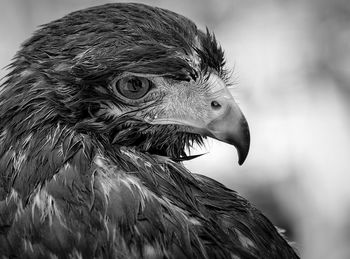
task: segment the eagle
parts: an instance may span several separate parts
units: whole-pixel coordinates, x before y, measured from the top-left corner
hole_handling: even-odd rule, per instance
[[[212,32],[199,30],[191,20],[167,10],[136,3],[112,3],[77,11],[41,27],[22,46],[9,66],[9,71],[0,89],[0,258],[224,258],[299,258],[296,252],[268,219],[245,199],[218,182],[205,176],[189,172],[182,162],[196,157],[187,152],[193,145],[202,144],[205,138],[211,137],[235,146],[238,154],[238,163],[242,165],[248,154],[250,139],[247,121],[229,91],[229,73],[225,65],[224,53]]]

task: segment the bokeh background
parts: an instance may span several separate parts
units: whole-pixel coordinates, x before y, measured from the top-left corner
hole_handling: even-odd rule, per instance
[[[233,69],[232,79],[236,83],[232,93],[236,97],[250,124],[252,139],[251,151],[245,164],[239,168],[235,148],[213,140],[208,141],[205,149],[193,151],[209,153],[186,164],[192,171],[205,174],[236,190],[268,215],[276,225],[286,229],[287,236],[294,241],[303,258],[350,258],[350,176],[349,164],[350,156],[350,3],[346,0],[221,0],[213,1],[209,0],[177,1],[146,0],[137,1],[169,9],[191,18],[203,30],[206,26],[215,33],[226,53],[228,66]],[[0,68],[7,65],[24,40],[30,36],[37,26],[58,18],[72,11],[108,2],[95,0],[0,0]],[[6,70],[1,70],[0,78],[6,74]]]

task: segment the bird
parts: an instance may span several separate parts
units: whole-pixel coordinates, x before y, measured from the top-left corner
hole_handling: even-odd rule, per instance
[[[184,161],[197,158],[188,152],[195,145],[202,145],[208,137],[233,145],[237,150],[239,164],[243,164],[248,154],[250,143],[250,136],[248,123],[229,90],[230,73],[226,66],[224,52],[212,31],[199,29],[192,21],[171,11],[143,4],[129,3],[111,3],[76,11],[40,27],[22,46],[8,67],[9,71],[0,89],[0,258],[235,258],[299,258],[298,254],[271,221],[242,196],[211,178],[190,172],[184,165]]]

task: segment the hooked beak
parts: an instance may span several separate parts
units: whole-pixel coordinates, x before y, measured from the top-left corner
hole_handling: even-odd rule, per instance
[[[216,139],[232,145],[236,147],[238,154],[238,164],[242,165],[246,159],[249,151],[250,143],[250,133],[248,124],[243,114],[223,81],[217,75],[211,75],[208,82],[210,83],[212,91],[209,98],[208,102],[210,102],[210,108],[206,108],[211,112],[207,113],[210,115],[201,123],[205,122],[202,128],[206,131],[207,135]]]
[[[246,159],[249,151],[250,143],[250,134],[248,124],[244,116],[234,101],[232,101],[225,104],[225,110],[222,115],[215,118],[207,124],[206,128],[209,136],[224,142],[235,146],[237,150],[238,154],[238,164],[242,165]]]

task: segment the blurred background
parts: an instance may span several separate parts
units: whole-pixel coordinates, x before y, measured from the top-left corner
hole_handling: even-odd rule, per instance
[[[350,2],[346,0],[244,0],[221,0],[163,1],[159,0],[139,1],[175,11],[189,17],[203,30],[206,26],[215,33],[226,53],[228,67],[233,69],[232,79],[235,83],[232,93],[238,101],[250,124],[252,139],[251,151],[245,164],[239,168],[237,164],[237,154],[233,147],[210,139],[205,148],[194,152],[209,152],[205,155],[186,164],[194,172],[205,174],[236,190],[259,208],[278,226],[284,228],[289,239],[295,241],[302,258],[350,258],[350,172],[349,168],[350,151]],[[108,2],[95,0],[1,0],[0,21],[0,68],[5,67],[23,42],[38,26],[76,10]],[[1,69],[0,78],[7,72]]]

